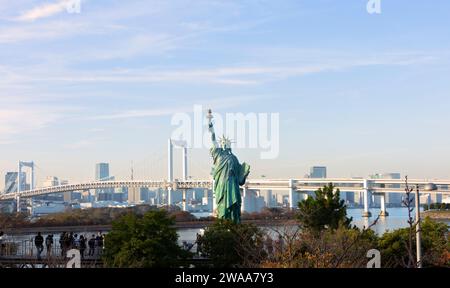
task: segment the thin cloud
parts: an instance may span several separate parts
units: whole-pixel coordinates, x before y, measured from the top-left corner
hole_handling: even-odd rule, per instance
[[[93,145],[94,143],[95,145],[95,141],[91,140],[82,140],[78,141],[64,145],[64,147],[68,149],[75,150],[85,148]]]
[[[30,10],[23,13],[23,14],[16,18],[17,21],[34,21],[43,18],[47,18],[66,11],[67,10],[69,6],[74,1],[68,0],[61,0],[55,3],[49,3],[38,6]]]
[[[88,120],[114,120],[135,118],[150,117],[167,116],[171,116],[176,113],[189,113],[193,111],[194,107],[193,105],[187,105],[176,107],[155,109],[125,110],[110,114],[90,117],[89,116]],[[240,105],[245,102],[252,101],[257,99],[261,100],[263,98],[268,96],[256,95],[251,96],[229,97],[225,99],[204,100],[202,104],[204,104],[203,108],[205,109],[208,107],[214,107],[214,110],[226,109]]]
[[[62,115],[58,112],[40,108],[18,108],[16,109],[0,109],[0,143],[7,144],[14,142],[16,136],[24,133],[33,132],[37,130],[42,129],[52,123],[60,119]]]
[[[26,69],[8,72],[16,76],[3,85],[18,83],[41,83],[45,82],[92,83],[184,83],[205,84],[205,83],[234,86],[241,85],[257,85],[289,78],[321,73],[343,71],[360,67],[389,66],[404,66],[425,64],[433,62],[436,58],[424,55],[408,56],[385,55],[376,58],[364,57],[351,57],[338,60],[332,59],[323,59],[314,63],[291,63],[287,66],[271,65],[252,66],[250,65],[232,66],[198,69],[156,69],[151,67],[139,69],[98,70],[86,71],[62,70],[50,72],[42,71],[38,68],[34,70]],[[5,81],[0,79],[0,86]]]
[[[123,27],[119,25],[93,25],[93,23],[88,21],[79,22],[71,21],[55,21],[57,20],[48,22],[35,24],[27,23],[19,26],[15,26],[0,30],[0,43],[8,44],[9,43],[16,43],[25,41],[57,39],[63,37],[67,37],[69,38],[76,35],[95,35],[111,33],[123,29]]]
[[[88,119],[95,120],[108,120],[132,118],[147,117],[160,116],[164,116],[171,115],[178,112],[184,112],[188,110],[187,106],[184,108],[180,108],[158,109],[135,110],[128,110],[121,112],[116,113],[107,115],[103,115],[91,117]],[[192,109],[191,107],[188,108]]]
[[[73,113],[81,111],[79,107],[54,106],[36,105],[29,103],[26,105],[8,105],[0,106],[0,144],[10,144],[16,142],[25,135],[30,133],[34,134],[52,125],[70,117]]]

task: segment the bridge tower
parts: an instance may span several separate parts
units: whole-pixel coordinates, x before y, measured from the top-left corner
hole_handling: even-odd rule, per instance
[[[140,204],[141,198],[140,191],[141,193],[141,191],[140,187],[130,187],[132,186],[128,187],[128,199],[129,203],[138,204]],[[134,174],[133,161],[131,164],[131,172],[130,177],[131,181],[134,181]]]
[[[34,176],[35,170],[34,168],[35,166],[33,161],[30,162],[20,161],[18,163],[18,173],[17,180],[16,209],[17,212],[20,212],[20,202],[21,182],[21,177],[22,169],[23,167],[27,167],[31,168],[30,190],[33,190],[35,187],[35,174]]]
[[[174,182],[173,169],[173,148],[176,147],[182,148],[182,180],[188,180],[188,164],[187,141],[168,139],[168,173],[167,182]],[[168,205],[172,205],[172,188],[168,188]],[[186,190],[183,190],[183,210],[186,211]]]
[[[370,194],[371,194],[369,189],[368,180],[366,179],[364,179],[363,186],[364,204],[363,218],[364,217],[368,217],[367,218],[371,217],[371,213],[369,210],[369,200]]]
[[[288,181],[289,189],[289,207],[290,209],[294,209],[297,207],[298,201],[298,194],[296,191],[294,181],[293,179],[289,179]]]
[[[389,216],[389,214],[386,209],[386,193],[382,193],[381,195],[380,193],[380,199],[381,209],[380,216],[384,217]]]

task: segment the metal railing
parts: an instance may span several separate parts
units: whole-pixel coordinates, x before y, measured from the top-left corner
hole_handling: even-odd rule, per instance
[[[40,254],[38,248],[34,243],[33,239],[29,240],[13,241],[3,241],[0,245],[0,259],[10,258],[23,259],[28,259],[32,258],[37,259],[52,259],[57,258],[62,259],[66,259],[66,252],[71,249],[76,249],[81,251],[81,249],[74,247],[65,247],[61,248],[61,245],[55,244],[49,246],[43,245],[41,249],[42,249]],[[82,259],[101,259],[103,248],[101,247],[96,247],[92,249],[88,247],[82,253]]]

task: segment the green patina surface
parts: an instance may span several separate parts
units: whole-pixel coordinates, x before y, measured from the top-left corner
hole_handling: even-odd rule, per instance
[[[213,166],[214,192],[216,198],[217,210],[217,217],[220,219],[226,219],[231,220],[236,223],[240,223],[241,219],[241,210],[242,200],[240,190],[240,186],[245,184],[248,175],[250,171],[250,167],[247,163],[240,164],[236,156],[231,151],[229,148],[222,148],[212,147],[211,151],[214,167]]]

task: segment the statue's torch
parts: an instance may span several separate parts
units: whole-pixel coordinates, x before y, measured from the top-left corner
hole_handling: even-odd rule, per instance
[[[208,109],[208,113],[206,117],[208,119],[208,123],[209,125],[207,126],[211,127],[212,125],[212,118],[213,120],[212,110],[210,109]]]

